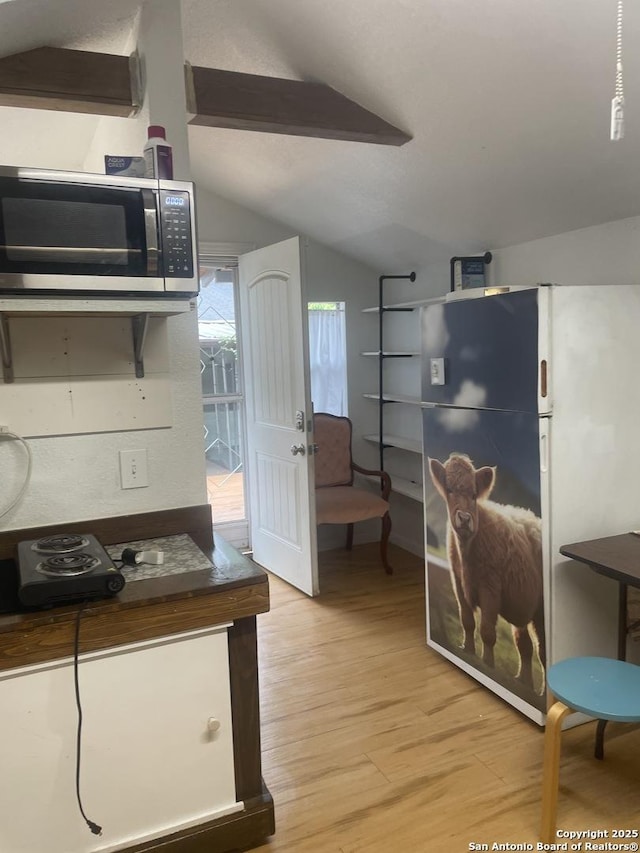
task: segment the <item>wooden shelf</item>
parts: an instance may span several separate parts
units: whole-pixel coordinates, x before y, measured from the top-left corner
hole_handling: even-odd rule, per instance
[[[422,454],[422,444],[420,440],[411,439],[404,437],[385,433],[382,437],[382,441],[384,445],[400,449],[419,454]],[[363,435],[364,440],[374,443],[378,445],[380,442],[379,434]]]
[[[386,304],[383,306],[385,310],[412,310],[430,304],[440,302],[445,300],[445,295],[421,300],[407,302]],[[367,307],[369,308],[362,309],[362,313],[380,313],[380,306]]]
[[[392,485],[392,491],[407,497],[421,503],[423,502],[423,485],[407,479],[391,475]]]
[[[140,90],[137,58],[118,55],[45,46],[3,57],[0,61],[0,103],[4,106],[72,112],[125,118],[136,115],[143,100]]]
[[[189,125],[227,128],[319,138],[399,146],[408,142],[412,137],[323,83],[279,78],[233,71],[187,65],[185,71],[188,110],[192,115]]]
[[[136,378],[144,378],[144,365],[143,356],[149,317],[171,316],[186,313],[192,310],[191,300],[177,299],[142,298],[138,299],[81,299],[31,298],[25,297],[0,298],[0,352],[4,384],[10,384],[14,382],[13,361],[9,323],[9,318],[22,317],[80,317],[84,316],[117,317],[130,317]]]
[[[382,400],[389,402],[394,402],[412,405],[421,405],[421,401],[419,397],[415,396],[389,393],[382,393]],[[381,400],[379,393],[364,393],[363,397],[377,401]]]
[[[421,300],[399,303],[390,303],[383,306],[385,310],[409,310],[443,302],[448,302],[468,299],[481,298],[494,293],[500,293],[530,289],[533,285],[504,286],[496,285],[483,288],[471,288],[459,291],[449,292],[445,294]],[[375,306],[362,309],[362,313],[380,313],[380,306]]]
[[[65,299],[40,297],[0,297],[0,313],[6,316],[74,316],[79,315],[122,316],[132,316],[145,313],[151,316],[169,316],[187,313],[191,310],[191,300],[170,298],[144,297],[129,299],[119,297],[98,299],[75,298],[71,297]]]
[[[406,357],[416,357],[421,355],[421,353],[417,351],[383,351],[382,354],[383,358]],[[380,357],[380,351],[368,351],[360,353],[362,356],[375,357]]]

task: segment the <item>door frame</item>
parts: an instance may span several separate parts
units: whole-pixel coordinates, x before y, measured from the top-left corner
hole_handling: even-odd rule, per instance
[[[250,477],[247,467],[247,429],[246,406],[246,388],[244,359],[240,356],[239,374],[242,396],[241,446],[243,458],[244,492],[244,518],[238,521],[213,523],[213,529],[217,531],[231,544],[244,551],[251,549],[251,541],[250,506],[247,494]],[[235,270],[234,289],[234,300],[236,324],[236,334],[238,353],[242,353],[242,332],[243,320],[240,308],[238,258],[242,254],[258,247],[253,243],[232,243],[200,242],[198,246],[198,263],[204,266],[229,266]],[[201,396],[203,406],[206,398]]]

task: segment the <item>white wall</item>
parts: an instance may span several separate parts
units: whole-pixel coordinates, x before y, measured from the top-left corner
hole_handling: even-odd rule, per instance
[[[348,403],[348,413],[354,425],[353,451],[355,457],[366,467],[375,461],[376,453],[371,444],[363,441],[359,436],[374,429],[376,405],[362,396],[365,391],[375,391],[377,387],[376,361],[359,355],[363,351],[375,347],[377,339],[377,315],[363,314],[362,309],[376,304],[376,275],[373,270],[314,241],[306,241],[306,260],[307,293],[309,301],[345,301],[346,327]]]
[[[377,364],[375,360],[361,356],[361,352],[375,347],[377,336],[377,315],[362,313],[362,309],[377,304],[377,276],[374,270],[309,239],[305,250],[307,293],[309,301],[339,301],[345,304],[348,405],[348,412],[353,424],[353,438],[352,447],[354,460],[364,467],[378,468],[376,446],[363,440],[362,435],[376,432],[377,405],[363,397],[363,392],[377,390]],[[345,546],[346,528],[342,525],[322,525],[318,531],[318,546],[319,550]],[[354,543],[378,540],[381,526],[377,521],[358,524],[354,529]]]
[[[365,390],[375,390],[377,379],[371,360],[362,358],[359,352],[375,347],[377,339],[377,318],[361,313],[363,308],[375,305],[377,301],[377,273],[365,265],[312,240],[304,240],[305,272],[308,301],[345,301],[346,307],[349,413],[360,432],[372,431],[375,420],[371,415],[375,405],[363,399],[362,394]],[[259,248],[297,235],[287,227],[258,215],[251,211],[202,189],[197,189],[199,240],[204,243],[241,244]],[[360,442],[359,453],[371,454],[366,443]]]
[[[104,173],[104,155],[142,156],[144,146],[147,139],[147,129],[150,124],[165,126],[167,140],[173,145],[174,179],[179,180],[191,180],[186,119],[186,99],[184,89],[183,65],[184,61],[181,34],[180,5],[173,0],[147,0],[141,8],[134,29],[122,53],[137,52],[144,94],[144,99],[140,112],[133,118],[120,118],[102,117],[98,119],[92,142],[84,157],[83,170]]]
[[[18,507],[0,521],[0,529],[9,529],[206,503],[196,314],[192,313],[168,318],[170,381],[174,417],[173,428],[29,439],[33,455],[32,482],[24,499]],[[77,140],[74,134],[77,116],[67,114],[66,145],[49,149],[46,165],[51,168],[69,168],[69,149],[74,149],[80,165],[97,172],[104,172],[104,153],[140,154],[149,120],[166,125],[174,150],[177,177],[189,177],[182,69],[180,6],[172,0],[154,0],[143,7],[139,33],[132,36],[132,45],[139,44],[147,72],[158,84],[149,85],[143,111],[136,119],[99,118],[88,151],[84,134]],[[122,491],[119,476],[119,450],[147,448],[149,487]],[[19,485],[24,467],[23,452],[17,443],[3,441],[0,445],[0,479],[6,501]],[[0,162],[9,163],[15,160],[15,138],[8,143],[0,137]],[[29,134],[31,126],[28,110],[23,125],[12,110],[13,134]],[[0,421],[11,425],[11,412],[2,407],[2,391],[0,386]],[[167,90],[171,98],[162,96]]]
[[[640,217],[632,217],[525,243],[494,251],[490,270],[492,284],[532,285],[538,283],[549,283],[583,285],[606,284],[640,284]]]
[[[197,183],[197,176],[195,174],[199,240],[204,243],[242,244],[257,248],[296,236],[290,228],[263,217],[242,206],[213,194]]]

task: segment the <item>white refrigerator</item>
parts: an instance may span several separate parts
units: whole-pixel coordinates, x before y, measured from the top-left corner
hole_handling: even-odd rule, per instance
[[[545,666],[572,655],[617,656],[617,584],[560,555],[561,545],[640,528],[640,286],[541,286],[530,288],[511,288],[489,296],[479,291],[461,291],[429,302],[421,311],[427,630],[428,644],[540,725],[545,721]]]

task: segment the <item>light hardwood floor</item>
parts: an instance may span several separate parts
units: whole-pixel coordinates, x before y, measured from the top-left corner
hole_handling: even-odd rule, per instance
[[[258,617],[264,778],[276,802],[276,835],[255,851],[270,853],[454,853],[473,849],[472,844],[537,844],[540,808],[543,731],[425,645],[423,566],[418,558],[392,547],[393,577],[384,575],[375,546],[360,546],[351,553],[340,551],[321,554],[321,597],[311,600],[275,577],[271,577],[272,611]],[[640,730],[623,724],[610,725],[605,742],[605,762],[592,758],[594,723],[564,733],[558,827],[575,831],[640,828]]]

